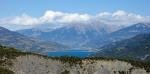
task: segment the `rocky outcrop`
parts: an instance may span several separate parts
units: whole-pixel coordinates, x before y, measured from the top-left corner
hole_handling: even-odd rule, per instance
[[[15,74],[150,74],[150,73],[146,72],[147,71],[143,68],[136,67],[127,62],[116,60],[90,60],[86,59],[81,61],[83,63],[79,64],[71,64],[67,62],[62,62],[62,61],[49,58],[46,58],[42,56],[34,55],[21,55],[23,56],[19,56],[12,60],[13,64],[12,66],[8,67],[9,70],[14,71]]]

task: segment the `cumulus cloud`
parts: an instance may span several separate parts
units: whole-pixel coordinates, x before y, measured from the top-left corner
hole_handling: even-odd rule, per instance
[[[9,24],[22,25],[34,25],[39,23],[39,20],[36,18],[34,18],[25,14],[22,14],[24,15],[13,17],[14,18],[10,17],[12,18],[6,18],[0,19],[0,24],[4,24],[2,25],[6,24],[9,25]]]
[[[0,24],[8,24],[23,25],[34,25],[48,23],[53,23],[57,22],[58,23],[68,23],[75,22],[88,21],[90,19],[90,15],[86,14],[71,13],[66,13],[55,11],[46,11],[43,16],[42,16],[38,18],[32,17],[26,14],[24,14],[20,16],[13,17],[7,18],[1,18],[0,20]]]
[[[86,22],[86,23],[90,21],[90,22],[94,22],[96,21],[101,22],[106,24],[115,25],[122,25],[124,26],[132,24],[141,22],[145,22],[150,21],[150,17],[148,16],[144,16],[137,14],[127,12],[120,10],[117,11],[112,13],[108,12],[102,12],[96,15],[83,14],[75,13],[67,13],[56,11],[49,11],[51,10],[47,11],[40,17],[33,17],[26,14],[24,14],[20,16],[5,18],[0,18],[0,25],[6,25],[4,24],[11,25],[24,25],[28,26],[29,24],[29,26],[34,25],[45,24],[56,23],[60,24],[65,23],[70,23],[68,24],[78,22],[78,23],[81,22],[81,23]]]
[[[57,19],[65,15],[63,14],[65,13],[60,12],[50,11],[46,11],[44,15],[41,17],[39,19],[40,22],[38,23],[49,23],[57,21],[55,20]]]
[[[81,14],[75,13],[73,14],[68,14],[64,15],[60,20],[59,18],[58,22],[62,23],[60,22],[65,23],[77,22],[88,21],[90,18],[90,16],[86,14]]]
[[[113,13],[106,12],[102,13],[101,12],[98,16],[97,14],[97,19],[101,21],[102,22],[106,23],[107,24],[117,25],[121,25],[125,26],[137,23],[142,22],[148,22],[149,18],[148,16],[144,16],[132,13],[125,12],[125,11],[120,10],[118,11],[117,11]]]

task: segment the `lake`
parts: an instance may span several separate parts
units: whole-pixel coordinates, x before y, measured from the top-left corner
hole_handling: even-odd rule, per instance
[[[52,52],[48,52],[48,56],[74,56],[84,58],[84,57],[88,57],[89,55],[94,53],[94,51],[84,50],[66,50],[64,51],[58,51]]]

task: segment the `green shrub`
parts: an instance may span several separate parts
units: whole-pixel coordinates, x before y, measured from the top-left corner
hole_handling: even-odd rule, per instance
[[[14,72],[7,69],[0,68],[0,74],[16,74]]]

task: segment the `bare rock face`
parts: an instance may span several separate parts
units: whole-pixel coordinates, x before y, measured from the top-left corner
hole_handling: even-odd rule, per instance
[[[84,60],[83,59],[82,64],[78,64],[70,65],[70,64],[66,62],[67,63],[62,62],[59,60],[54,60],[49,58],[45,58],[41,56],[33,55],[26,55],[24,56],[20,56],[15,58],[17,59],[12,60],[13,64],[14,65],[8,68],[12,71],[14,71],[15,74],[150,74],[150,73],[147,73],[146,70],[136,67],[133,66],[129,63],[121,61],[115,60],[110,61],[108,60]]]

